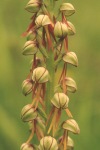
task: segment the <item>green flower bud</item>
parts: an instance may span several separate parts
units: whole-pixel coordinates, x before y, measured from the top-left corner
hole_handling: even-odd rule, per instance
[[[71,132],[75,134],[79,134],[80,132],[79,126],[78,126],[77,122],[73,119],[69,119],[67,120],[62,124],[62,128]]]
[[[30,105],[32,104],[27,104],[29,105],[24,106],[21,112],[21,117],[24,122],[32,121],[34,118],[35,120],[38,115],[37,111]]]
[[[39,133],[36,132],[37,135],[38,133],[38,136],[42,137],[40,138],[44,137],[45,129],[46,129],[45,122],[42,118],[38,117],[34,120],[36,121],[30,121],[29,124],[29,131],[35,130],[33,131],[37,130],[38,132]]]
[[[45,131],[45,127],[46,129],[45,125],[45,121],[39,117],[38,116],[36,120],[37,122],[37,126],[43,131]]]
[[[44,60],[38,57],[36,57],[35,61],[36,59],[36,63],[38,67],[42,66],[45,67],[46,66]],[[30,64],[31,66],[34,62],[33,58],[30,62]]]
[[[34,120],[36,120],[36,126],[39,126],[44,132],[45,128],[45,121],[39,117],[38,117]],[[32,130],[33,126],[33,121],[30,121],[29,124],[29,129]]]
[[[48,81],[49,79],[49,75],[48,70],[47,70],[43,67],[36,67],[38,68],[34,69],[32,77],[32,80],[39,83],[44,83]]]
[[[25,55],[33,55],[37,53],[38,49],[36,42],[37,41],[27,41],[24,46],[23,49],[23,50],[22,54]]]
[[[55,93],[54,97],[52,98],[51,102],[56,108],[60,108],[65,109],[69,106],[68,105],[69,100],[68,96],[63,93]]]
[[[67,15],[67,17],[70,16],[75,13],[75,10],[72,4],[70,3],[63,3],[60,8],[60,11],[64,13],[66,17]]]
[[[67,36],[68,32],[68,28],[66,24],[61,22],[57,21],[54,28],[54,32],[55,36],[59,38],[63,38]]]
[[[23,81],[22,86],[22,92],[25,96],[31,93],[32,91],[33,85],[33,81],[29,79],[27,79]]]
[[[72,92],[72,93],[76,92],[77,88],[76,82],[71,78],[70,77],[66,77],[65,79],[65,83],[67,87],[67,91]]]
[[[35,150],[32,144],[25,143],[24,142],[21,146],[20,150]]]
[[[28,12],[33,13],[34,13],[38,12],[42,4],[42,0],[30,0],[26,6],[25,8]]]
[[[40,140],[39,150],[58,150],[58,147],[56,139],[52,138],[54,137],[48,136],[46,136]]]
[[[75,28],[73,24],[71,22],[67,21],[68,25],[68,35],[74,35],[76,32]]]
[[[68,136],[68,139],[66,139],[67,141],[66,140],[67,145],[67,149],[65,150],[74,150],[74,143],[72,139]],[[61,136],[58,140],[59,145],[60,144],[62,140],[63,136]],[[60,149],[63,150],[64,148],[63,142],[60,146]]]
[[[34,121],[30,121],[28,122],[29,130],[29,131],[33,131],[32,130],[34,127]]]
[[[30,30],[28,34],[27,35],[27,41],[31,41],[36,39],[36,34],[32,31]]]
[[[67,63],[74,65],[76,68],[78,65],[78,60],[76,54],[73,52],[69,52],[67,53],[63,56],[63,60]]]
[[[67,146],[67,150],[74,150],[74,141],[68,136]]]
[[[37,27],[45,26],[46,25],[51,24],[51,22],[48,16],[46,15],[40,15],[36,18],[35,22]]]

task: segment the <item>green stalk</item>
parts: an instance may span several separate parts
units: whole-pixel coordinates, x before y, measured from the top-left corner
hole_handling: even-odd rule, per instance
[[[49,0],[48,9],[48,10],[50,13],[52,20],[53,18],[54,11],[55,5],[55,1],[53,0]]]
[[[54,8],[54,0],[50,0],[51,8]]]
[[[50,43],[50,48],[49,46],[47,47],[51,49],[49,49],[48,53],[49,57],[47,58],[47,62],[46,63],[47,69],[49,72],[50,76],[50,80],[47,84],[46,99],[46,114],[49,115],[51,108],[51,98],[53,97],[54,93],[54,88],[55,82],[54,84],[55,80],[55,71],[54,58],[54,54],[52,50],[51,42],[50,37],[49,39],[50,41],[48,41],[49,45]],[[53,19],[53,14],[54,4],[55,4],[54,0],[49,0],[49,4],[48,9],[50,13],[50,18]],[[46,30],[47,35],[48,34],[48,30]],[[48,35],[47,36],[48,38]]]
[[[46,114],[48,115],[50,113],[51,105],[51,98],[53,97],[54,93],[54,87],[55,75],[54,60],[54,54],[51,49],[48,53],[49,57],[47,60],[46,64],[47,68],[47,69],[49,72],[50,76],[50,80],[47,84],[46,99]]]

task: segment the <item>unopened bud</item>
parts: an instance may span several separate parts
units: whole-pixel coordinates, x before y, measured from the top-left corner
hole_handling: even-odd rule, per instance
[[[75,11],[74,6],[70,3],[63,3],[60,8],[60,11],[64,13],[66,17],[67,15],[67,17],[70,16],[75,13]]]
[[[70,77],[66,77],[65,79],[65,83],[67,87],[67,91],[72,92],[72,93],[76,92],[77,88],[76,82],[71,78]]]
[[[35,40],[36,36],[36,34],[31,30],[30,30],[27,35],[27,41],[30,41]]]
[[[40,131],[45,131],[45,121],[39,117],[38,116],[36,120],[37,122],[37,126],[42,130]]]
[[[67,146],[67,150],[74,150],[74,141],[68,136]]]
[[[32,91],[33,85],[33,81],[29,79],[27,79],[23,81],[22,86],[22,91],[25,96],[31,93]]]
[[[68,33],[68,28],[66,24],[58,21],[59,22],[56,22],[54,29],[54,33],[56,37],[61,38],[67,37],[66,36]]]
[[[43,137],[40,141],[39,150],[58,150],[58,147],[56,139],[52,138],[54,137],[48,136]]]
[[[76,32],[76,30],[74,26],[71,22],[67,21],[68,25],[68,35],[74,35]]]
[[[33,145],[28,143],[23,143],[21,146],[20,150],[35,150]]]
[[[75,134],[79,134],[80,132],[79,126],[78,126],[77,122],[73,119],[69,119],[67,120],[62,124],[62,128],[71,132]]]
[[[23,49],[23,50],[22,54],[25,55],[33,55],[37,53],[38,52],[38,48],[36,42],[37,41],[27,41],[24,46]]]
[[[42,118],[38,117],[35,119],[35,123],[34,121],[31,121],[27,124],[29,124],[29,130],[32,131],[34,129],[38,130],[38,131],[42,138],[43,136],[44,138],[44,133],[46,128],[45,123],[45,122]]]
[[[36,67],[38,68],[34,69],[32,77],[32,80],[39,83],[44,83],[48,81],[49,79],[49,75],[48,70],[47,70],[43,67]]]
[[[34,119],[33,121],[29,121],[28,124],[29,128],[29,132],[30,130],[31,132],[34,127]]]
[[[38,12],[42,4],[42,0],[30,0],[26,6],[25,8],[28,12],[33,13],[34,13]]]
[[[67,145],[67,149],[65,150],[74,150],[74,142],[68,135],[68,138],[66,140]],[[63,136],[61,136],[58,140],[58,142],[60,145],[60,149],[63,150],[64,148],[63,142],[62,144],[59,143],[61,143]]]
[[[63,93],[56,93],[52,99],[51,102],[56,108],[59,108],[66,109],[68,106],[69,99],[68,96]]]
[[[38,115],[37,111],[30,105],[32,104],[27,104],[29,105],[24,106],[21,112],[21,117],[24,122],[32,121],[34,118],[35,120]]]
[[[40,15],[36,18],[35,22],[37,27],[45,26],[46,25],[51,24],[51,22],[48,16],[46,15]]]
[[[76,68],[78,65],[78,60],[76,54],[73,52],[69,52],[67,53],[63,56],[63,60],[67,63],[74,65]]]
[[[40,59],[42,58],[36,57],[35,62],[36,60],[36,64],[39,68],[41,66],[45,67],[46,66],[44,60]],[[34,62],[33,58],[30,62],[30,64],[31,66]]]

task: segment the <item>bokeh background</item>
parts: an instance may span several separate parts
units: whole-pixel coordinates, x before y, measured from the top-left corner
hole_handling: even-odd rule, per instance
[[[79,67],[75,68],[73,67],[69,68],[69,74],[77,81],[78,91],[74,95],[72,94],[69,95],[70,99],[70,108],[75,118],[79,124],[81,131],[79,136],[74,135],[73,137],[75,142],[75,150],[100,150],[100,2],[92,0],[81,1],[73,0],[68,0],[76,7],[76,14],[69,18],[74,24],[78,33],[74,36],[69,38],[69,46],[70,50],[76,52],[79,60]],[[21,52],[25,39],[20,36],[26,29],[30,21],[29,18],[32,16],[24,10],[27,0],[6,0],[0,2],[0,150],[18,150],[20,146],[27,138],[29,134],[27,124],[23,123],[20,118],[20,111],[24,105],[30,102],[30,97],[27,98],[22,95],[21,90],[21,86],[22,82],[26,77],[29,71],[29,64],[30,58],[28,57],[22,56]]]

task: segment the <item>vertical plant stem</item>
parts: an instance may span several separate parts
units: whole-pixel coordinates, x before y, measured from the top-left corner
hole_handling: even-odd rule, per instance
[[[50,0],[51,8],[54,8],[54,0]]]
[[[50,12],[51,17],[53,20],[53,15],[54,17],[53,13],[54,15],[54,10],[55,6],[54,8],[55,4],[55,1],[53,0],[49,0],[49,3],[48,8]]]
[[[47,60],[47,69],[49,72],[50,76],[50,80],[47,84],[46,97],[46,114],[48,115],[50,112],[50,108],[51,110],[50,105],[51,107],[51,102],[50,102],[52,97],[54,94],[54,87],[55,75],[54,60],[54,53],[53,55],[52,50],[50,50],[49,53],[49,58]]]

